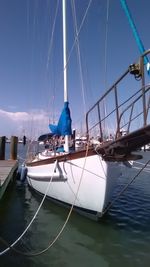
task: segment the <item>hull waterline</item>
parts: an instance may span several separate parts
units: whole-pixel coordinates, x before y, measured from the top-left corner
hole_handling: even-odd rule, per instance
[[[119,163],[115,162],[107,162],[103,160],[100,155],[96,155],[85,158],[79,159],[63,162],[55,162],[50,164],[46,164],[42,165],[42,161],[36,166],[27,166],[28,172],[27,177],[29,185],[35,190],[41,194],[45,195],[53,200],[68,206],[73,205],[75,210],[77,210],[81,213],[83,213],[98,217],[102,217],[101,216],[104,210],[108,204],[111,200],[114,189],[116,187],[118,179],[121,173],[121,167]]]

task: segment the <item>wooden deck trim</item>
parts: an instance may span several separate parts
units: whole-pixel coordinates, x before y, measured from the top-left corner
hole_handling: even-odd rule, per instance
[[[76,151],[71,153],[60,155],[55,156],[47,158],[48,159],[45,159],[33,162],[26,162],[26,166],[28,167],[29,166],[37,166],[49,164],[54,163],[57,159],[60,162],[72,160],[85,157],[86,153],[86,149],[82,149],[84,150]],[[93,149],[94,148],[89,148],[87,155],[87,157],[97,154],[96,153]]]
[[[125,136],[123,136],[119,138],[114,141],[109,141],[97,146],[96,151],[95,148],[90,146],[87,152],[86,148],[82,150],[78,151],[75,151],[71,153],[49,157],[46,159],[35,161],[36,162],[31,161],[27,161],[26,164],[27,167],[45,165],[54,163],[57,159],[58,162],[69,161],[77,159],[80,159],[84,157],[89,157],[97,154],[101,155],[104,160],[107,161],[121,161],[119,162],[123,161],[134,160],[142,158],[141,155],[137,155],[133,154],[132,153],[144,145],[150,143],[150,125],[147,125],[147,126],[140,129]]]

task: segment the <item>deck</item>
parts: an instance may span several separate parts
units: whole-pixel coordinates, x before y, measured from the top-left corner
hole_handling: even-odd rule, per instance
[[[18,161],[16,160],[0,160],[0,199],[1,199],[9,183],[13,178],[13,176],[18,167]]]

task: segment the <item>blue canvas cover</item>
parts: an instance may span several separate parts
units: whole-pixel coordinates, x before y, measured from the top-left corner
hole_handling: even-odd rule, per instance
[[[130,11],[126,2],[126,0],[120,0],[121,2],[122,7],[124,10],[128,19],[130,25],[134,35],[136,41],[141,54],[142,54],[146,51],[145,50],[144,46],[140,38],[139,34],[137,30],[134,22],[131,15]],[[150,63],[147,56],[144,56],[144,63],[146,64],[148,75],[150,75]]]
[[[49,127],[51,131],[53,134],[61,136],[70,135],[72,134],[71,124],[72,122],[70,114],[69,104],[68,102],[64,102],[64,107],[61,114],[57,125],[55,125],[49,124]]]

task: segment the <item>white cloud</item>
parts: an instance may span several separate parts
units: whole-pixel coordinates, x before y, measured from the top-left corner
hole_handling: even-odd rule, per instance
[[[49,114],[42,110],[33,110],[29,112],[11,112],[4,110],[0,109],[0,136],[4,135],[8,137],[12,135],[20,136],[25,134],[26,135],[31,138],[36,138],[37,136],[41,134],[49,131],[48,127],[49,121]]]
[[[20,121],[25,121],[30,120],[30,116],[29,113],[25,112],[10,112],[3,110],[0,109],[0,117],[6,118],[7,120],[7,118],[13,121],[18,121],[22,120]]]

